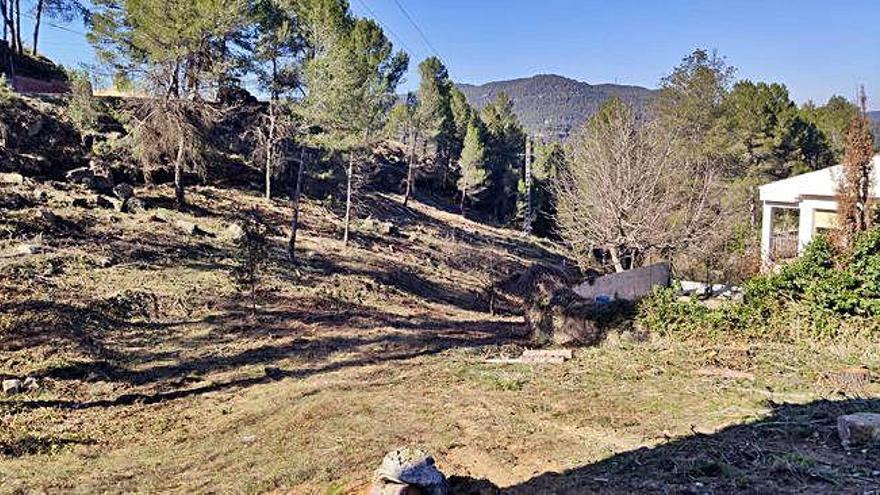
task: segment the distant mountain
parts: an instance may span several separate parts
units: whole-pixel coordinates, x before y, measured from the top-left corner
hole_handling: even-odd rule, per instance
[[[653,96],[655,91],[643,87],[611,84],[593,85],[556,75],[538,75],[533,77],[506,81],[492,82],[478,86],[467,84],[458,85],[472,106],[479,108],[494,100],[499,93],[504,92],[510,97],[514,104],[514,109],[520,121],[530,134],[550,139],[564,139],[574,130],[583,124],[610,96],[616,96],[624,101],[639,106],[646,104]]]

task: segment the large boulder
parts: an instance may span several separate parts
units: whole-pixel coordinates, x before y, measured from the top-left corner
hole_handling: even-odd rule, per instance
[[[371,495],[414,495],[448,495],[448,486],[446,477],[438,470],[432,457],[422,450],[414,448],[401,448],[388,453],[376,473],[376,478],[369,493]]]
[[[839,436],[844,446],[870,445],[880,443],[880,414],[874,413],[856,413],[838,417],[837,423]]]

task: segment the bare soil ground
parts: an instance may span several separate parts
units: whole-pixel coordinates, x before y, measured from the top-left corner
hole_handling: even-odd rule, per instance
[[[0,190],[3,202],[0,243],[0,376],[37,376],[40,390],[0,399],[0,492],[362,493],[386,450],[414,444],[433,452],[458,493],[708,493],[879,493],[880,448],[843,450],[834,430],[836,415],[853,410],[880,411],[880,357],[876,342],[786,344],[730,341],[711,343],[675,342],[654,337],[640,343],[613,335],[600,347],[578,350],[573,360],[561,365],[501,365],[484,363],[484,356],[507,346],[524,345],[522,318],[513,314],[489,315],[486,288],[537,261],[564,262],[554,245],[525,240],[513,232],[481,225],[424,202],[404,210],[396,196],[372,195],[361,206],[360,215],[393,221],[401,230],[395,237],[359,232],[353,246],[341,245],[338,218],[315,201],[305,206],[302,266],[287,264],[283,244],[289,208],[282,201],[268,202],[239,191],[201,187],[192,189],[187,213],[156,210],[171,205],[168,189],[140,190],[152,209],[137,215],[70,206],[74,197],[94,198],[80,188],[66,191],[42,184]],[[254,318],[229,279],[233,245],[223,234],[233,211],[240,206],[259,206],[277,229],[263,300]],[[204,235],[184,234],[177,221],[197,223]],[[16,254],[22,240],[38,246],[36,255]]]

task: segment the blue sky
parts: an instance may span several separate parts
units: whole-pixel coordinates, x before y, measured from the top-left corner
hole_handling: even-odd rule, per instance
[[[785,83],[796,101],[824,101],[834,93],[853,98],[860,83],[867,86],[870,108],[880,108],[880,0],[721,1],[699,0],[616,1],[558,0],[529,1],[519,0],[398,0],[425,34],[427,43],[393,0],[350,0],[353,11],[360,15],[374,17],[388,30],[394,43],[411,53],[414,63],[404,90],[417,85],[416,63],[436,50],[456,81],[474,83],[529,76],[538,73],[555,73],[591,83],[611,82],[652,87],[685,55],[697,47],[715,49],[738,69],[737,77]],[[81,35],[47,26],[41,44],[46,53],[68,65],[92,61],[92,51]],[[71,30],[84,31],[82,25],[70,25]]]

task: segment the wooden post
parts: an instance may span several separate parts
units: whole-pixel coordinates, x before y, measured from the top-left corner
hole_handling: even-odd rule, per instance
[[[527,236],[531,235],[532,229],[532,159],[531,155],[532,151],[531,147],[532,145],[530,138],[526,135],[525,144],[525,158],[524,169],[525,197],[526,205],[524,215],[523,234]]]

